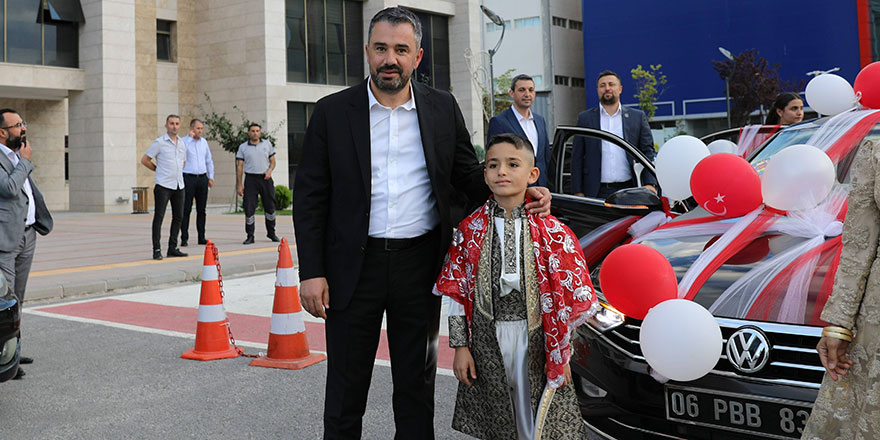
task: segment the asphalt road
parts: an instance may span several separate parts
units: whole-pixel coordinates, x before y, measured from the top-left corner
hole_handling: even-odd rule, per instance
[[[35,358],[35,363],[25,367],[27,375],[24,379],[0,384],[0,437],[12,439],[166,439],[201,438],[272,439],[318,439],[321,435],[321,419],[326,363],[295,371],[250,367],[246,358],[201,362],[181,359],[179,354],[192,347],[193,339],[154,334],[112,327],[25,314],[23,318],[23,353]],[[363,439],[389,439],[393,437],[390,367],[376,365],[373,372],[373,380],[364,424]],[[450,428],[456,383],[453,377],[437,375],[435,424],[437,439],[467,439]],[[246,348],[246,352],[255,353],[256,349]]]

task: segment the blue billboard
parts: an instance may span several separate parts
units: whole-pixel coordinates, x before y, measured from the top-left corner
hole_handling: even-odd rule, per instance
[[[808,80],[807,72],[840,68],[836,73],[852,83],[861,68],[858,7],[866,7],[864,0],[837,1],[819,0],[677,0],[673,2],[643,1],[627,1],[610,4],[593,0],[583,0],[583,33],[587,107],[597,105],[595,86],[596,76],[603,70],[613,70],[621,76],[624,89],[620,99],[625,104],[636,104],[636,86],[629,71],[640,64],[646,69],[653,64],[660,64],[668,82],[661,90],[656,116],[707,116],[725,112],[725,82],[713,68],[712,62],[725,60],[718,47],[724,47],[735,55],[754,48],[772,66],[778,64],[780,80]]]

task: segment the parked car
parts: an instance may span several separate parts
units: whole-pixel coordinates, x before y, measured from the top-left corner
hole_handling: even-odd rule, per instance
[[[815,300],[816,292],[826,280],[833,257],[822,260],[813,275],[806,315],[815,317],[802,324],[715,316],[722,330],[725,347],[715,368],[703,378],[685,383],[670,381],[664,384],[654,378],[639,346],[640,320],[625,316],[609,306],[588,323],[581,326],[572,337],[573,354],[571,362],[585,423],[596,433],[610,439],[703,439],[798,438],[809,415],[824,373],[815,349],[824,323],[818,320],[821,305]],[[581,240],[599,297],[605,303],[597,278],[602,260],[612,249],[629,241],[627,228],[647,213],[661,208],[659,199],[632,198],[638,191],[614,194],[605,200],[572,195],[570,189],[571,142],[574,136],[594,137],[618,145],[634,158],[635,163],[654,173],[654,167],[636,148],[611,133],[579,127],[561,127],[556,131],[551,161],[552,212],[570,227]],[[701,288],[694,300],[707,307],[735,281],[771,255],[770,248],[777,253],[799,242],[797,237],[766,233],[721,265]],[[671,263],[679,280],[698,256],[718,237],[707,235],[643,242],[664,254]],[[785,147],[806,142],[829,118],[823,118],[781,129],[756,148],[747,159],[759,169],[774,154]],[[691,200],[671,206],[672,211],[681,214],[672,222],[710,215]],[[836,164],[838,182],[846,185],[857,146],[844,154]],[[880,140],[879,124],[865,138]]]
[[[18,373],[20,356],[20,305],[13,293],[8,293],[0,299],[0,382],[6,381],[14,377]],[[0,274],[0,292],[7,293],[6,284],[2,274]]]

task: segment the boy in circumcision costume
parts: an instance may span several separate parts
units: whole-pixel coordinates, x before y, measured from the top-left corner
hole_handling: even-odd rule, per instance
[[[485,181],[495,195],[459,224],[435,287],[435,294],[449,295],[449,343],[455,350],[453,370],[459,383],[452,428],[480,439],[535,439],[538,435],[546,439],[584,439],[586,435],[571,378],[569,337],[573,330],[597,312],[600,306],[595,297],[582,251],[574,234],[553,216],[542,218],[525,212],[526,188],[538,179],[534,150],[528,140],[512,133],[492,137],[486,148]]]

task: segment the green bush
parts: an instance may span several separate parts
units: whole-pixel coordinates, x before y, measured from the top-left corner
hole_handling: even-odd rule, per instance
[[[290,189],[286,186],[282,185],[275,185],[275,198],[276,210],[282,210],[287,209],[290,205],[292,201],[292,193]]]

